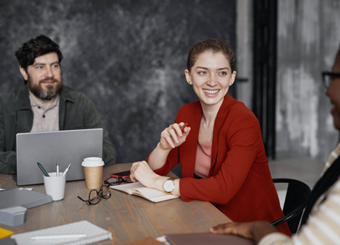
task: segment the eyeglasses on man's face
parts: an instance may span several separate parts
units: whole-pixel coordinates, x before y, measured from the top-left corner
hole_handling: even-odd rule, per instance
[[[88,199],[86,200],[82,199],[79,195],[78,198],[84,202],[86,202],[87,205],[95,205],[99,203],[101,199],[101,198],[108,199],[111,197],[110,189],[108,185],[102,185],[98,192],[96,189],[92,189],[89,193]]]
[[[326,89],[328,89],[332,81],[332,79],[337,78],[339,78],[340,77],[340,73],[336,73],[325,71],[323,72],[322,73],[323,85],[324,85]]]

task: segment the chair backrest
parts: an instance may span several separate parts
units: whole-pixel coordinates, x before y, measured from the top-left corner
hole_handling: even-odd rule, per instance
[[[310,187],[306,184],[298,180],[285,178],[276,178],[272,180],[275,183],[286,183],[288,184],[286,196],[283,209],[284,217],[283,217],[273,222],[272,221],[272,225],[277,226],[287,222],[289,227],[292,234],[296,233],[299,225],[302,213],[307,203],[308,197],[311,191]]]

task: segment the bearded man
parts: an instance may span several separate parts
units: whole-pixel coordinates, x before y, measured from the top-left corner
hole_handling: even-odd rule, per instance
[[[98,112],[90,99],[82,93],[63,85],[62,81],[60,64],[63,58],[63,56],[58,45],[49,38],[43,35],[31,39],[14,53],[20,65],[20,71],[25,81],[24,85],[0,96],[0,173],[11,174],[16,174],[16,133],[51,131],[80,129],[97,128],[103,128],[103,160],[106,166],[114,164],[116,160],[116,151],[110,139]]]

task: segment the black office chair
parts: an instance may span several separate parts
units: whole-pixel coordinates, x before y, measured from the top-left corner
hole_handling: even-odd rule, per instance
[[[275,183],[286,183],[288,184],[286,196],[284,205],[283,209],[284,217],[283,217],[273,222],[272,221],[272,225],[277,226],[287,222],[290,230],[293,235],[297,231],[303,211],[306,206],[308,197],[311,191],[310,187],[306,184],[298,180],[285,178],[276,178],[272,180]]]

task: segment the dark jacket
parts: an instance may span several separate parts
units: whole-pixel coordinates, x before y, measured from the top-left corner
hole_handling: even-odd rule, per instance
[[[33,124],[33,112],[31,108],[29,97],[29,93],[27,85],[24,85],[20,87],[0,96],[0,173],[11,174],[16,174],[16,134],[21,133],[30,132]],[[114,164],[116,160],[116,151],[100,118],[99,114],[91,100],[85,95],[68,87],[63,85],[62,89],[59,94],[60,95],[59,114],[59,130],[68,130],[94,128],[103,128],[103,160],[106,166]]]

